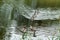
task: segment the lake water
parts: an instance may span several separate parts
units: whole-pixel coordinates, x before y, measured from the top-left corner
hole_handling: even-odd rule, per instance
[[[52,38],[55,40],[57,38],[57,36],[59,36],[60,33],[59,32],[60,29],[59,29],[60,27],[59,27],[59,24],[58,25],[52,25],[47,27],[42,27],[42,26],[40,26],[36,28],[36,37],[31,36],[33,35],[33,32],[32,31],[28,31],[27,34],[26,38],[24,40],[49,40],[49,39],[52,40]],[[6,32],[5,40],[23,40],[22,38],[22,33],[16,28],[18,26],[16,25],[16,21],[14,19],[11,25],[11,27],[7,28],[7,31]],[[22,27],[20,29],[22,29]],[[53,37],[54,37],[54,38]]]
[[[18,30],[23,28],[22,27],[22,26],[18,28],[20,29],[17,29],[17,21],[16,20],[12,20],[10,26],[6,28],[2,28],[4,27],[0,28],[0,34],[1,32],[0,36],[1,34],[0,39],[1,40],[56,40],[57,37],[59,36],[60,32],[60,26],[59,28],[60,25],[58,21],[58,24],[53,24],[45,27],[41,26],[36,27],[36,37],[31,36],[33,35],[33,32],[28,30],[27,33],[27,35],[25,39],[22,39],[22,35],[24,35]],[[59,9],[57,13],[60,13],[59,11],[60,11]],[[42,9],[41,12],[43,12]],[[58,38],[57,40],[60,40]],[[45,9],[44,8],[44,10],[45,10]],[[48,11],[48,10],[47,9],[47,11]],[[55,11],[54,12],[55,14]],[[28,27],[28,29],[29,29],[29,28]],[[5,32],[5,30],[6,30],[6,31]]]

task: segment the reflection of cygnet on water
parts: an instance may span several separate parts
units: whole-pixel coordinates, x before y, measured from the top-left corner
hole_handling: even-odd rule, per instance
[[[26,27],[23,27],[22,30],[24,32],[28,31],[27,30]]]
[[[26,35],[27,31],[27,29],[25,25],[22,29],[23,33],[22,38],[24,39]]]
[[[36,27],[32,27],[30,24],[30,28],[32,32],[33,30],[33,37],[36,37],[35,33],[36,31]]]

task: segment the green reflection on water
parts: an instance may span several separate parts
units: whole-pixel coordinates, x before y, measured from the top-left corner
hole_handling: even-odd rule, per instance
[[[0,27],[0,40],[4,40],[5,35],[6,31],[6,28],[2,27]]]

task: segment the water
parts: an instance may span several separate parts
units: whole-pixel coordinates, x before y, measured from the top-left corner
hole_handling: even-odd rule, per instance
[[[53,36],[54,38],[54,40],[55,40],[60,33],[59,32],[60,28],[59,30],[60,26],[59,28],[59,22],[58,24],[54,24],[54,22],[51,26],[49,25],[45,27],[40,26],[36,28],[37,32],[36,30],[36,36],[38,37],[33,37],[32,35],[34,34],[32,32],[28,30],[26,38],[23,40],[26,40],[30,39],[28,40],[41,40],[39,39],[44,40],[48,40],[48,39],[52,40]],[[22,33],[16,28],[17,26],[17,21],[16,20],[12,20],[10,26],[6,28],[6,35],[4,32],[5,36],[4,34],[5,38],[3,39],[8,40],[22,40]],[[45,9],[41,9],[40,12],[41,10],[41,15],[44,15],[42,13],[45,13],[50,14],[51,12],[54,13],[59,13],[57,15],[60,16],[58,15],[60,12],[59,12],[60,10],[59,9],[55,11],[54,9],[53,11],[48,9],[47,10]],[[22,27],[18,27],[21,29],[22,29]],[[30,13],[33,14],[33,13],[34,12]],[[29,15],[30,15],[30,14],[29,13]],[[59,18],[59,17],[58,16],[58,18]],[[37,18],[36,17],[36,19],[37,19]],[[38,20],[39,20],[39,19],[38,18]]]
[[[15,31],[17,26],[17,22],[14,20],[12,20],[10,27],[9,27],[6,29],[7,31],[6,33],[7,37],[6,35],[5,40],[13,40],[15,37]]]
[[[32,36],[32,32],[30,31],[28,33],[26,37],[24,40],[48,40],[48,37],[50,40],[52,40],[52,37],[54,37],[54,40],[55,40],[57,37],[56,37],[58,35],[59,32],[58,32],[58,29],[59,27],[57,25],[52,25],[48,27],[38,27],[36,28],[37,31],[36,31],[36,35],[37,37],[34,37]],[[7,28],[6,37],[5,37],[5,40],[23,40],[22,38],[22,35],[20,31],[18,31],[18,29],[15,28],[17,27],[17,22],[15,20],[12,20],[11,26]],[[22,29],[22,27],[20,29]],[[17,30],[17,31],[16,30]],[[55,34],[54,34],[55,33]]]
[[[51,19],[52,20],[59,19],[60,15],[60,10],[59,12],[60,9],[55,10],[51,8],[39,8],[36,13],[36,17],[34,17],[34,20],[42,20]],[[32,19],[30,18],[34,15],[35,11],[36,10],[31,10],[30,13],[27,9],[26,12],[28,13],[25,13],[29,15],[30,16],[24,15],[22,15],[29,19]]]
[[[0,17],[1,17],[0,23],[3,25],[2,28],[0,24],[0,40],[23,40],[22,37],[23,34],[17,29],[18,26],[17,26],[17,21],[16,20],[12,20],[11,23],[8,27],[3,27],[3,26],[6,26],[4,24],[7,24],[10,21],[10,19],[14,19],[17,18],[17,15],[15,15],[15,13],[17,14],[18,12],[19,14],[22,13],[21,15],[22,15],[27,18],[26,18],[31,19],[32,16],[33,16],[34,12],[36,11],[34,9],[36,9],[38,11],[37,13],[39,14],[34,18],[34,20],[46,20],[49,19],[49,20],[55,20],[55,19],[59,19],[60,18],[60,9],[57,8],[57,9],[54,9],[54,8],[38,8],[39,7],[41,6],[41,7],[50,7],[53,6],[53,7],[56,6],[56,7],[59,6],[59,2],[58,1],[56,1],[57,4],[55,4],[55,1],[53,2],[53,5],[52,2],[50,1],[51,3],[47,4],[48,3],[48,0],[47,3],[42,1],[42,2],[40,1],[39,2],[37,0],[33,0],[31,1],[32,3],[31,3],[31,7],[29,7],[27,5],[26,6],[24,2],[25,0],[18,0],[18,1],[17,0],[14,0],[12,1],[12,0],[4,0],[2,1],[2,4],[0,8],[2,9],[0,11],[1,14],[0,14],[1,15]],[[60,27],[59,27],[60,25],[59,23],[54,23],[52,25],[44,26],[44,27],[43,26],[36,27],[36,37],[33,37],[33,32],[28,30],[27,32],[26,38],[24,40],[47,40],[49,39],[52,40],[52,38],[54,38],[54,40],[57,38],[57,36],[60,36]],[[17,10],[17,13],[12,10],[15,9]],[[23,28],[23,26],[19,27],[19,29],[22,29]],[[12,15],[13,12],[14,14]],[[13,16],[13,18],[11,18]],[[42,4],[40,5],[40,4]],[[27,15],[29,15],[27,16]],[[24,20],[24,21],[26,21]],[[30,2],[29,2],[30,3]],[[38,3],[37,3],[38,2]],[[40,3],[41,2],[41,3]],[[38,3],[39,3],[39,4]],[[38,9],[37,8],[38,8]],[[14,15],[14,16],[13,15]],[[59,20],[58,20],[59,21]],[[7,22],[7,23],[6,23]]]

